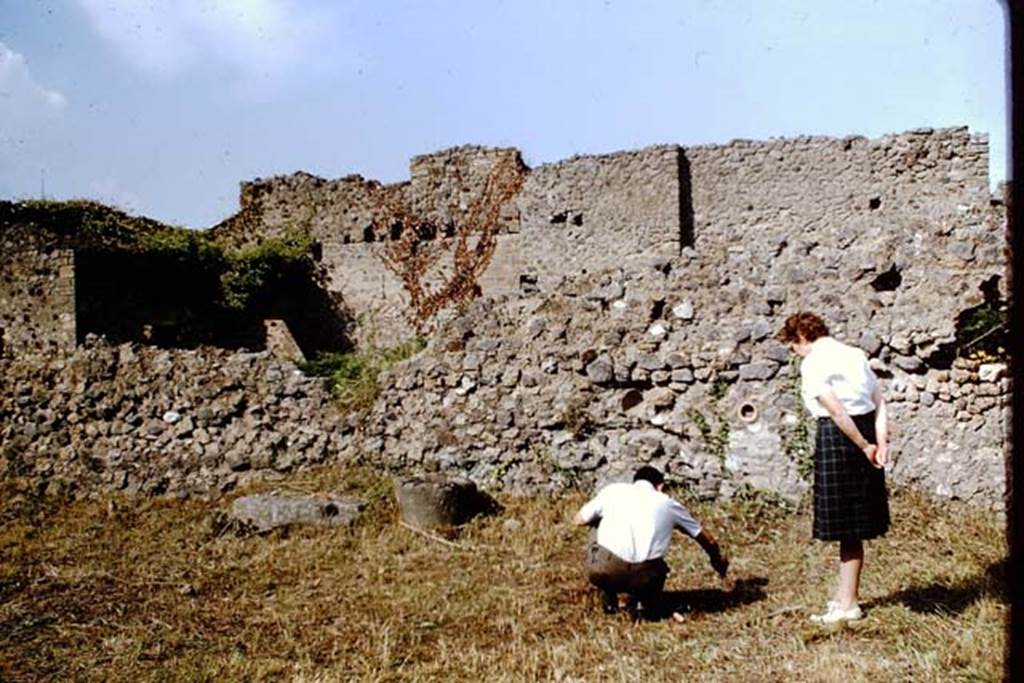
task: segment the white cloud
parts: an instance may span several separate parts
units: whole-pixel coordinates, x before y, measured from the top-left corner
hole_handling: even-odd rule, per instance
[[[53,158],[52,151],[63,139],[61,134],[64,128],[67,100],[62,93],[46,87],[35,80],[24,57],[0,42],[0,187],[4,193],[13,196],[36,196],[40,187],[41,171],[49,165],[48,160]]]
[[[45,117],[58,113],[66,107],[68,101],[60,92],[46,88],[34,80],[23,56],[0,42],[0,122],[10,129],[14,129],[14,124],[24,124],[29,123],[41,116]]]
[[[301,9],[291,0],[177,0],[173,2],[159,2],[155,0],[78,0],[90,19],[95,30],[137,68],[143,71],[171,76],[209,64],[226,65],[244,77],[277,76],[312,54],[330,22],[327,18],[334,10],[305,7]]]

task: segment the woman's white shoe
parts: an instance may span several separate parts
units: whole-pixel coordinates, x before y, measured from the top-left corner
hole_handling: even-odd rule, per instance
[[[836,601],[829,601],[826,613],[810,616],[811,621],[818,624],[835,624],[844,621],[856,621],[863,618],[863,614],[861,608],[856,603],[847,609],[841,609]]]

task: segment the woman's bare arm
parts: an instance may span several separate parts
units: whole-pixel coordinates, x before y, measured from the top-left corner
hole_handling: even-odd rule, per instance
[[[889,456],[888,433],[889,429],[887,405],[879,385],[876,385],[872,395],[872,399],[876,407],[875,427],[876,433],[876,441],[878,447],[876,457],[877,462],[882,466],[886,465],[890,460]]]

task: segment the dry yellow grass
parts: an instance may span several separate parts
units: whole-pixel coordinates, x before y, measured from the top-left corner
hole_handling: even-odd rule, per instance
[[[766,680],[995,680],[1001,677],[1006,613],[1003,532],[988,514],[959,507],[937,506],[908,493],[893,496],[894,530],[887,538],[869,544],[862,603],[868,610],[867,620],[847,628],[823,629],[808,623],[806,614],[821,607],[833,584],[835,547],[810,541],[807,512],[786,511],[758,498],[691,507],[722,540],[732,558],[737,589],[723,593],[698,547],[679,537],[670,554],[672,599],[689,606],[685,621],[633,622],[625,615],[603,616],[579,569],[585,533],[566,524],[583,497],[533,501],[506,500],[503,515],[468,525],[451,547],[397,526],[388,482],[362,469],[329,469],[276,484],[296,491],[333,490],[362,494],[372,505],[355,529],[305,530],[246,537],[213,533],[207,524],[211,511],[227,504],[116,499],[59,506],[7,491],[0,503],[0,680],[178,680],[409,681],[432,680],[543,681]]]

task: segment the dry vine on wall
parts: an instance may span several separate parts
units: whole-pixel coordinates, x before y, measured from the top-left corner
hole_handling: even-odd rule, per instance
[[[502,208],[518,194],[525,180],[526,170],[517,152],[510,151],[500,155],[488,175],[480,192],[463,211],[452,203],[445,212],[447,218],[439,217],[437,211],[415,210],[397,193],[381,192],[377,198],[373,232],[384,236],[400,230],[400,236],[387,244],[382,255],[386,267],[398,276],[409,298],[411,316],[416,327],[422,330],[427,322],[441,310],[451,305],[462,306],[479,293],[478,279],[488,267],[495,249]],[[439,269],[442,259],[448,252],[452,254],[450,275],[443,275]],[[456,174],[456,184],[462,186],[461,176]],[[453,236],[449,221],[455,222]],[[428,280],[438,281],[433,286]]]

